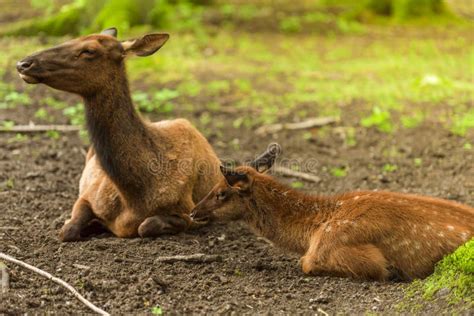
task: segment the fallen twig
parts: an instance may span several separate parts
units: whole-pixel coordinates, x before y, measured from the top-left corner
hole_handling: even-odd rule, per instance
[[[18,125],[10,127],[0,127],[0,132],[6,132],[29,133],[34,133],[51,131],[66,132],[76,132],[82,129],[80,126],[70,125],[36,125],[30,124],[32,125]]]
[[[69,290],[72,294],[89,308],[95,312],[102,315],[111,315],[93,304],[85,298],[76,290],[72,286],[66,282],[56,277],[45,271],[28,264],[22,261],[16,259],[4,253],[0,252],[0,258],[12,263],[19,265],[44,277],[64,287]]]
[[[268,244],[269,246],[274,247],[274,243],[268,239],[264,237],[259,236],[258,238],[257,236],[257,240],[260,240]]]
[[[329,316],[329,314],[322,309],[320,308],[319,308],[316,310],[326,316]]]
[[[270,125],[265,125],[258,128],[255,133],[259,135],[263,135],[277,132],[281,130],[292,130],[305,129],[322,126],[334,123],[339,121],[339,118],[335,117],[316,117],[318,118],[313,118],[306,120],[302,122],[292,123],[281,123]]]
[[[274,166],[273,169],[274,172],[281,175],[290,177],[294,177],[302,179],[308,181],[317,183],[321,181],[321,180],[318,176],[311,174],[301,172],[292,170],[288,168],[280,166]]]
[[[0,262],[0,266],[1,282],[2,293],[6,293],[9,289],[9,276],[6,265],[2,262]]]
[[[155,259],[155,262],[162,262],[167,263],[182,262],[203,263],[214,262],[218,262],[222,261],[222,257],[219,255],[208,255],[200,253],[197,254],[187,255],[165,256],[159,257]]]

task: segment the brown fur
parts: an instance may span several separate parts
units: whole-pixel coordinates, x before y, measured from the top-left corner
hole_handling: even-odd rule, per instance
[[[181,119],[151,123],[143,121],[133,107],[125,71],[124,58],[131,54],[145,56],[153,53],[161,47],[168,38],[168,34],[151,34],[139,39],[121,43],[109,35],[92,35],[73,40],[51,49],[33,55],[18,63],[18,70],[25,81],[32,83],[42,82],[54,88],[79,94],[84,98],[88,130],[92,141],[92,146],[87,155],[85,167],[80,182],[79,197],[72,210],[72,218],[62,227],[60,235],[63,241],[79,240],[85,227],[93,221],[98,221],[118,237],[146,237],[178,232],[188,228],[192,223],[188,216],[196,200],[200,200],[222,177],[218,171],[219,161],[208,142],[187,120]]]
[[[335,196],[317,196],[307,195],[280,184],[268,175],[261,174],[251,167],[243,166],[231,171],[224,171],[225,176],[203,200],[198,203],[191,216],[197,221],[210,217],[222,219],[241,219],[248,223],[257,233],[264,236],[284,248],[301,254],[301,265],[304,273],[317,275],[326,274],[364,279],[383,280],[393,279],[406,280],[425,277],[432,273],[435,263],[472,237],[474,233],[474,208],[454,202],[430,197],[388,192],[357,191]]]

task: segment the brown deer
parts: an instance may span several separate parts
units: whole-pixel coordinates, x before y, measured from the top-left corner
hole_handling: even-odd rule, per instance
[[[357,191],[335,196],[312,196],[296,191],[281,184],[268,175],[262,173],[270,168],[279,152],[279,146],[273,143],[264,154],[252,162],[250,166],[242,166],[235,168],[220,167],[224,177],[204,199],[197,204],[190,216],[198,222],[210,218],[225,220],[235,220],[240,219],[246,222],[258,233],[284,248],[302,255],[300,262],[304,273],[318,275],[332,275],[362,279],[383,280],[395,279],[406,280],[425,277],[433,271],[436,262],[472,237],[474,232],[474,208],[447,200],[408,194],[385,192]]]
[[[84,230],[91,222],[98,221],[118,237],[150,237],[168,233],[175,233],[189,228],[192,223],[188,215],[194,206],[194,201],[199,201],[222,177],[219,171],[220,163],[209,143],[187,120],[181,119],[151,123],[145,122],[136,111],[132,103],[125,67],[126,56],[147,56],[156,52],[169,38],[168,34],[149,34],[137,39],[121,42],[116,39],[117,33],[115,27],[97,34],[81,37],[29,56],[17,63],[17,69],[22,79],[30,84],[43,83],[53,88],[81,95],[85,103],[87,127],[92,143],[80,181],[79,196],[73,207],[71,219],[61,228],[60,237],[63,241],[73,241],[82,239]]]

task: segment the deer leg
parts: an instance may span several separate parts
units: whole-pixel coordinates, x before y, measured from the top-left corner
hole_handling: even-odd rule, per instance
[[[165,234],[175,234],[183,231],[187,229],[190,224],[190,220],[189,215],[185,214],[178,214],[176,215],[157,215],[146,218],[140,225],[138,228],[138,232],[139,236],[143,238],[148,237],[154,237],[159,236]]]
[[[89,202],[81,198],[79,198],[75,203],[73,208],[72,213],[71,219],[67,221],[63,226],[60,231],[60,237],[61,241],[65,242],[76,241],[82,240],[81,233],[84,227],[88,225],[90,221],[96,218],[91,209]]]
[[[365,245],[347,246],[336,246],[327,253],[323,258],[316,252],[307,253],[301,258],[302,269],[304,273],[318,275],[327,274],[331,275],[352,277],[357,279],[386,280],[389,276],[389,272],[387,269],[387,261],[378,247],[371,244],[363,244]]]

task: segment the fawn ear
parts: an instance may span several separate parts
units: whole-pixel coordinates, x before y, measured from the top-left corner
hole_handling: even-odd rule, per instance
[[[114,27],[110,27],[112,28],[108,28],[102,31],[100,34],[104,35],[108,35],[116,38],[117,37],[117,33],[118,33],[116,28]]]
[[[125,51],[126,55],[132,54],[138,56],[148,56],[153,54],[161,48],[169,38],[169,34],[163,33],[156,33],[152,34],[148,34],[140,38],[136,39],[128,40],[121,43]]]
[[[276,143],[272,143],[268,145],[267,150],[250,163],[250,166],[257,170],[258,172],[263,173],[269,170],[270,169],[281,152],[281,146]]]
[[[249,176],[247,173],[235,171],[234,169],[227,167],[221,165],[220,168],[221,171],[224,176],[226,181],[228,185],[234,188],[244,191],[249,189],[251,181]]]

